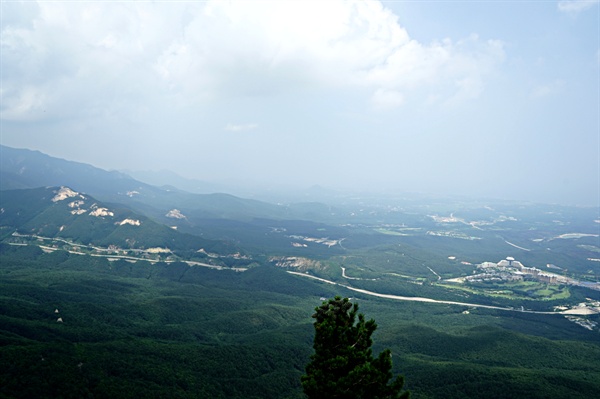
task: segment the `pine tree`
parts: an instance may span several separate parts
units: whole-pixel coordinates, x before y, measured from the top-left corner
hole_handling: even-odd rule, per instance
[[[316,313],[312,316],[315,320],[314,353],[306,367],[306,373],[301,379],[304,392],[310,399],[326,398],[354,399],[364,398],[381,399],[385,398],[404,399],[409,398],[409,393],[402,390],[404,380],[402,376],[398,376],[392,382],[388,383],[393,376],[391,370],[392,366],[391,353],[388,349],[381,352],[377,358],[373,358],[371,347],[372,343],[371,336],[378,326],[373,319],[366,321],[363,314],[358,314],[358,304],[352,304],[349,299],[336,296],[315,309]]]

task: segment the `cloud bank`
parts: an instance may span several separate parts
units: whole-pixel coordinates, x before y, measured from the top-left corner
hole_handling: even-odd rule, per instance
[[[448,39],[431,43],[419,43],[400,25],[396,16],[379,1],[286,2],[276,1],[210,1],[198,3],[104,3],[100,2],[11,4],[3,5],[2,38],[2,120],[22,121],[54,118],[111,117],[122,115],[144,116],[155,107],[186,107],[217,99],[256,96],[260,97],[311,90],[347,89],[360,91],[377,108],[386,109],[400,107],[408,100],[428,98],[443,103],[459,102],[476,98],[484,90],[486,77],[504,58],[503,44],[499,41],[482,40],[475,36],[456,41]]]
[[[230,124],[232,123],[225,125],[225,130],[234,132],[243,131],[253,130],[257,128],[258,128],[258,124],[254,123],[240,124]]]
[[[588,9],[592,7],[600,2],[599,0],[568,0],[564,1],[559,1],[557,6],[559,11],[567,13],[578,13]]]
[[[281,1],[257,0],[210,1],[171,1],[0,2],[0,127],[2,144],[36,149],[55,156],[93,164],[108,169],[168,169],[188,177],[214,181],[227,180],[296,186],[318,184],[335,187],[392,188],[448,193],[502,194],[533,198],[584,198],[587,204],[597,199],[598,165],[598,72],[597,17],[590,11],[596,2],[523,2],[385,2],[373,0]]]

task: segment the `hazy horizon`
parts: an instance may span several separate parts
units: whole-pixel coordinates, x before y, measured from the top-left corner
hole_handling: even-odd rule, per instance
[[[2,2],[0,144],[36,150],[55,157],[86,163],[108,170],[170,170],[183,177],[211,182],[236,181],[280,187],[325,187],[376,192],[414,192],[593,206],[600,206],[600,50],[598,1],[491,2],[331,1],[159,2]]]

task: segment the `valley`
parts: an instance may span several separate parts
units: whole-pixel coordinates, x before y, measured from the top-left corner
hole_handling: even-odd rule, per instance
[[[431,303],[455,305],[463,307],[491,309],[518,312],[551,315],[549,314],[560,315],[593,315],[600,314],[600,302],[587,298],[587,302],[584,302],[572,307],[566,306],[556,306],[554,312],[528,310],[523,308],[517,309],[510,307],[502,307],[470,303],[436,300],[430,298],[416,297],[409,297],[378,293],[357,288],[310,275],[310,274],[288,271],[288,273],[295,275],[313,279],[328,284],[337,285],[348,289],[349,290],[372,296],[402,301],[409,301]],[[593,323],[587,327],[592,331],[598,324]]]
[[[156,187],[117,174],[75,164],[44,158],[44,169],[36,171],[34,154],[20,152],[16,158],[4,158],[0,196],[0,359],[0,397],[65,397],[303,398],[299,380],[311,353],[313,308],[334,295],[352,297],[367,316],[376,319],[375,350],[392,349],[394,372],[406,375],[407,386],[416,398],[550,397],[588,398],[600,389],[600,317],[598,209],[502,201],[441,198],[407,194],[374,196],[358,193],[313,193],[308,202],[269,203],[222,194],[206,195]]]
[[[600,290],[600,283],[583,282],[549,273],[541,272],[537,269],[524,267],[521,263],[509,257],[508,260],[503,260],[497,263],[485,262],[476,266],[478,270],[484,270],[485,274],[473,274],[468,276],[443,280],[432,268],[428,267],[439,279],[431,284],[452,289],[457,287],[448,283],[469,284],[468,292],[491,296],[500,296],[510,300],[520,299],[514,289],[514,280],[523,281],[523,269],[547,284],[524,283],[531,296],[535,289],[552,292],[548,287],[549,284],[559,285],[563,284],[587,287],[596,290]],[[14,232],[9,239],[5,239],[5,243],[15,246],[37,246],[48,254],[61,249],[71,254],[105,258],[111,262],[122,260],[132,263],[143,261],[153,264],[160,262],[167,264],[177,262],[220,270],[247,271],[247,268],[234,267],[228,268],[218,261],[223,256],[216,254],[207,254],[202,248],[198,252],[205,254],[211,263],[200,262],[182,259],[173,254],[168,248],[124,249],[113,246],[105,248],[96,246],[79,244],[69,240],[31,235],[25,235]],[[511,307],[499,307],[469,303],[441,301],[428,298],[396,296],[363,290],[346,285],[310,275],[308,270],[319,269],[318,264],[308,259],[303,261],[297,258],[272,259],[279,267],[296,269],[303,268],[305,273],[287,271],[292,274],[307,277],[369,295],[398,300],[453,304],[462,306],[479,307],[503,310],[530,312],[540,314],[556,314],[587,315],[600,313],[600,302],[590,300],[573,306],[565,305],[554,306],[554,312],[533,311]],[[568,288],[564,286],[556,297],[546,296],[539,300],[549,300],[566,299],[570,296]],[[346,280],[363,280],[363,278],[346,276],[346,268],[341,266],[341,275]],[[224,256],[236,259],[251,259],[251,257],[238,254]],[[331,240],[306,238],[307,242],[326,243]],[[487,286],[477,288],[474,282],[486,282]],[[402,277],[419,282],[418,278],[407,276]],[[298,239],[297,235],[289,238]],[[378,281],[376,277],[370,281]]]

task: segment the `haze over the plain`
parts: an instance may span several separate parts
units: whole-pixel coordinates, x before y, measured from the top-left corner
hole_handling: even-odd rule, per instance
[[[35,150],[109,169],[169,169],[185,177],[211,181],[234,180],[265,185],[307,186],[312,185],[382,191],[411,191],[482,196],[587,205],[599,205],[599,82],[600,66],[598,1],[494,2],[332,1],[78,2],[1,2],[1,144]]]

